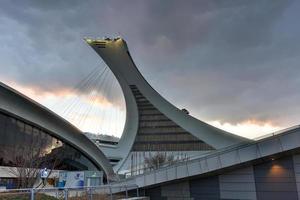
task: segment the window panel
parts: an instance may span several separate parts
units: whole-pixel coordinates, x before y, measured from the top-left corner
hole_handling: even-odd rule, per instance
[[[0,141],[1,146],[0,151],[0,164],[3,166],[17,166],[15,160],[16,157],[19,156],[23,157],[24,159],[30,155],[36,155],[35,160],[42,160],[40,167],[51,166],[56,169],[69,170],[96,170],[96,168],[89,159],[88,159],[77,150],[65,143],[53,137],[46,131],[40,131],[40,127],[35,127],[30,124],[22,122],[23,121],[7,115],[0,112],[0,138],[6,138],[1,140]],[[57,165],[53,166],[53,163],[57,163]],[[58,160],[58,162],[54,162],[54,160]]]

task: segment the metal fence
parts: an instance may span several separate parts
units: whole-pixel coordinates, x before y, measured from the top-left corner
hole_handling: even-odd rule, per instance
[[[139,190],[137,185],[103,185],[103,186],[72,188],[34,188],[20,189],[16,189],[0,190],[0,199],[11,200],[17,199],[24,200],[106,200],[125,199],[131,197],[139,197]]]

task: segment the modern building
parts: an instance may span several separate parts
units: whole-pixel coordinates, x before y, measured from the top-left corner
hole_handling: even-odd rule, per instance
[[[96,134],[85,132],[84,134],[92,141],[96,144],[95,145],[101,149],[102,148],[114,148],[116,147],[118,143],[120,138],[110,135],[100,134]],[[121,159],[110,158],[109,161],[112,166],[113,166],[117,165],[120,160]]]
[[[87,43],[101,56],[118,80],[124,93],[127,113],[125,126],[123,134],[117,145],[112,147],[100,147],[108,158],[119,158],[120,162],[113,168],[119,172],[134,164],[138,166],[148,153],[159,152],[182,152],[199,156],[155,168],[148,168],[144,170],[137,170],[137,173],[129,173],[130,176],[116,184],[135,184],[139,186],[141,193],[155,200],[182,199],[206,200],[211,199],[252,199],[256,200],[283,199],[300,199],[300,127],[296,126],[256,140],[249,140],[226,132],[211,126],[190,116],[188,111],[176,108],[157,93],[147,82],[134,64],[125,41],[121,38],[98,40],[86,39]]]
[[[97,134],[85,132],[83,133],[98,146],[100,147],[103,146],[113,147],[117,145],[120,138],[116,137],[112,135],[101,134]]]
[[[19,167],[33,167],[31,166],[53,169],[73,171],[79,171],[90,170],[88,171],[100,170],[104,172],[109,180],[115,176],[113,170],[108,160],[98,147],[79,130],[71,124],[59,116],[38,103],[21,94],[15,90],[0,82],[0,160],[0,166]],[[2,178],[0,182],[4,182],[8,180]]]
[[[150,170],[123,180],[120,184],[134,184],[138,185],[140,189],[140,193],[150,197],[150,199],[161,200],[181,199],[198,200],[229,200],[282,200],[282,199],[295,200],[300,199],[300,127],[299,125],[266,136],[258,140],[245,144],[232,146],[228,148],[213,152],[202,157],[177,163],[154,170]]]
[[[102,40],[85,39],[86,41],[97,53],[102,58],[118,80],[124,94],[126,107],[126,121],[124,130],[121,139],[115,147],[101,147],[101,149],[109,159],[120,160],[116,166],[114,166],[114,170],[120,172],[133,167],[138,169],[144,162],[145,157],[150,156],[159,152],[171,155],[179,156],[192,156],[202,154],[229,146],[239,143],[245,142],[249,142],[250,140],[224,131],[198,120],[190,115],[186,109],[180,110],[163,98],[144,78],[133,61],[126,43],[122,38],[111,39],[107,38]]]
[[[86,39],[87,43],[100,55],[115,75],[123,91],[126,105],[126,123],[121,139],[105,136],[96,137],[87,133],[83,133],[61,117],[39,104],[4,84],[0,82],[0,167],[0,177],[5,167],[18,167],[30,153],[38,151],[40,166],[71,171],[86,171],[101,170],[105,173],[107,178],[117,180],[113,183],[121,186],[132,185],[138,185],[141,193],[155,200],[178,199],[253,199],[258,200],[279,199],[300,199],[300,126],[296,126],[257,140],[250,140],[218,129],[192,117],[186,109],[180,110],[161,97],[146,81],[136,67],[130,55],[125,41],[121,38],[101,40]],[[185,159],[155,168],[138,169],[150,157],[156,153],[162,153],[170,155],[188,155],[190,159]],[[120,173],[134,167],[138,173],[129,173],[129,177],[122,179],[115,179],[115,173]],[[9,182],[11,177],[0,178],[0,188],[3,181]],[[88,178],[94,175],[90,174]]]

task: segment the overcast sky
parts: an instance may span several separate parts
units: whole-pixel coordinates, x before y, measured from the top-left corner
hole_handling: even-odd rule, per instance
[[[69,90],[101,62],[99,57],[81,39],[87,36],[93,37],[114,36],[121,35],[127,42],[134,60],[145,78],[168,100],[180,108],[187,108],[193,116],[227,130],[249,137],[299,124],[300,114],[300,28],[299,24],[300,14],[300,1],[279,0],[223,1],[205,0],[199,1],[163,0],[96,1],[68,0],[61,1],[41,0],[0,0],[0,80],[18,89],[48,106],[53,101],[48,94],[64,99],[61,91]]]

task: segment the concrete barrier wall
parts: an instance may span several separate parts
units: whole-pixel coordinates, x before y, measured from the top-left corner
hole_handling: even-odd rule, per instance
[[[266,162],[262,164],[256,165],[254,167],[254,173],[256,189],[257,199],[260,200],[270,200],[268,199],[277,200],[287,199],[292,200],[298,200],[298,194],[297,190],[294,170],[292,157],[291,156]]]
[[[188,200],[192,199],[196,200],[209,199],[213,200],[222,199],[236,199],[269,200],[284,199],[289,200],[298,199],[300,191],[299,178],[300,180],[300,155],[295,155],[291,156],[284,156],[284,157],[272,160],[268,160],[251,166],[243,167],[217,175],[205,177],[195,177],[187,179],[174,181],[172,183],[160,185],[153,188],[145,189],[146,195],[150,197],[150,199],[161,199],[165,200],[178,199],[184,199]]]
[[[253,168],[252,166],[241,169],[232,171],[233,172],[226,173],[219,176],[220,191],[220,195],[222,199],[251,199],[256,200],[256,192]]]

